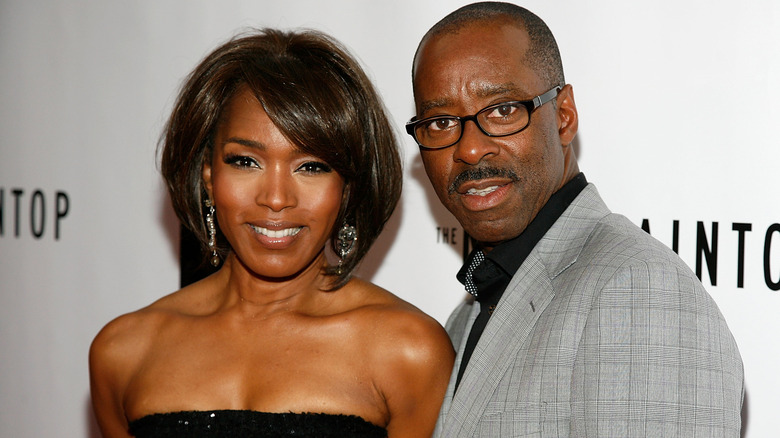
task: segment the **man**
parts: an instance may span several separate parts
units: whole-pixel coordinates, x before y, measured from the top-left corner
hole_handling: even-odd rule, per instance
[[[457,276],[473,295],[457,308],[446,325],[458,354],[437,427],[437,437],[543,436],[548,437],[740,436],[743,372],[737,346],[712,298],[678,256],[621,216],[611,213],[596,191],[579,170],[572,144],[579,124],[572,86],[565,83],[557,43],[543,21],[523,8],[503,3],[477,3],[461,8],[438,22],[422,39],[413,63],[413,85],[417,115],[406,126],[420,146],[424,167],[439,198],[478,244]]]

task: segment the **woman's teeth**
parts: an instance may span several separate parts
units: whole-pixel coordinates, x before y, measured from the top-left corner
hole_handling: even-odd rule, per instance
[[[254,231],[262,235],[272,238],[280,238],[295,235],[303,228],[301,227],[289,228],[278,230],[270,230],[266,228],[255,226],[250,226]]]

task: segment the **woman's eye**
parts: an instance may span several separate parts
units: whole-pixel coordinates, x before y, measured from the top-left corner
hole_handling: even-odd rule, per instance
[[[224,163],[232,166],[241,168],[244,167],[259,167],[258,163],[252,158],[246,156],[236,155],[226,155],[224,158]]]
[[[332,168],[324,162],[310,161],[312,162],[307,162],[303,164],[299,167],[299,170],[308,173],[328,173],[332,171]]]

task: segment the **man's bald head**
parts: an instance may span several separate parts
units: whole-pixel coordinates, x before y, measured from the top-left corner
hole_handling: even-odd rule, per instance
[[[480,2],[464,6],[449,14],[433,26],[422,39],[415,55],[414,65],[416,66],[420,48],[427,41],[440,35],[456,33],[468,26],[477,23],[493,22],[499,24],[510,23],[522,29],[528,34],[530,42],[529,47],[525,55],[526,64],[547,82],[547,87],[561,86],[565,85],[565,80],[560,53],[555,39],[550,30],[541,18],[524,8],[513,4],[501,2]],[[413,66],[413,79],[416,70]]]

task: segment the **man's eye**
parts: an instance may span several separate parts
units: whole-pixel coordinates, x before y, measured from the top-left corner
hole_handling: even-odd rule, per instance
[[[488,118],[496,117],[503,118],[511,117],[517,113],[518,109],[516,105],[510,104],[503,104],[495,107],[488,113]]]
[[[312,162],[307,162],[303,164],[299,167],[299,170],[308,173],[328,173],[332,171],[331,167],[325,163],[321,162],[311,161]]]
[[[458,122],[454,119],[446,118],[442,118],[440,119],[436,119],[429,122],[428,126],[428,130],[439,131],[450,129],[456,126]]]

